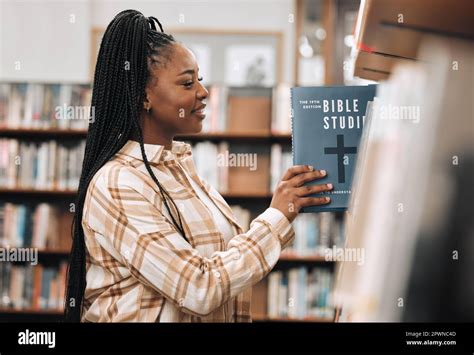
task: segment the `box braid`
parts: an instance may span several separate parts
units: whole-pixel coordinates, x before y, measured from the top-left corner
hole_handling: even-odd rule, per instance
[[[161,185],[152,170],[145,153],[140,117],[140,112],[143,108],[146,84],[151,78],[151,67],[155,65],[164,65],[169,58],[172,45],[176,42],[172,35],[164,33],[160,22],[154,17],[147,18],[140,12],[133,10],[125,10],[117,15],[107,27],[102,40],[97,61],[93,86],[92,106],[95,110],[95,116],[89,126],[82,169],[76,201],[76,209],[72,225],[73,243],[69,261],[65,305],[65,321],[80,321],[83,298],[86,286],[86,249],[82,224],[83,208],[88,185],[97,171],[118,152],[133,134],[138,138],[144,163],[148,172],[158,187],[165,205],[178,231],[187,240],[183,227],[179,210],[167,192]],[[178,224],[168,204],[168,198],[172,203],[179,219]],[[161,32],[157,32],[157,23]]]

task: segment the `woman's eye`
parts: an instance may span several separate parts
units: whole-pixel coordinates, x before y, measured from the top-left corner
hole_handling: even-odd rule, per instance
[[[188,88],[190,88],[194,83],[194,81],[190,81],[183,84],[183,85]],[[203,80],[203,77],[201,77],[196,80],[201,81]]]

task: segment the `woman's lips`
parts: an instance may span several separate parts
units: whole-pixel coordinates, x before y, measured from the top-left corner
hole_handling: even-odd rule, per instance
[[[205,118],[205,108],[202,108],[198,110],[193,110],[192,113],[199,117],[204,118]]]

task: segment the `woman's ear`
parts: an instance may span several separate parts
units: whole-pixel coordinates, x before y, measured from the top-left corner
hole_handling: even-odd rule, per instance
[[[145,89],[145,97],[143,103],[143,107],[145,111],[149,112],[151,109],[151,102],[149,98],[149,96],[148,89]]]

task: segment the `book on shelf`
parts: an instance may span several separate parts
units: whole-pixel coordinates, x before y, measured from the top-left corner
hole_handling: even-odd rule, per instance
[[[59,143],[55,140],[51,140],[39,142],[35,141],[25,141],[9,138],[0,139],[0,186],[11,188],[20,188],[65,190],[78,188],[86,140],[79,140]]]
[[[271,168],[270,177],[270,191],[275,191],[276,187],[287,170],[289,168],[293,165],[292,162],[292,154],[290,146],[284,145],[277,143],[271,144],[271,160],[270,164]]]
[[[60,84],[6,83],[0,83],[0,127],[5,128],[50,129],[75,129],[79,130],[88,128],[88,124],[91,119],[90,115],[95,113],[91,109],[91,89],[88,85]]]
[[[311,256],[320,256],[325,258],[329,261],[332,260],[332,253],[333,247],[340,248],[343,246],[344,236],[344,222],[343,218],[338,218],[334,212],[322,212],[315,214],[299,214],[292,223],[296,236],[292,244],[282,252],[282,256],[289,255],[298,257]]]
[[[376,85],[362,86],[305,87],[296,87],[291,89],[291,101],[293,114],[292,121],[292,141],[293,161],[294,165],[311,165],[318,169],[324,169],[327,173],[326,177],[305,184],[312,185],[327,183],[332,183],[334,188],[330,191],[316,195],[318,196],[328,195],[332,200],[329,204],[321,206],[311,206],[302,208],[301,212],[342,211],[347,209],[351,192],[352,177],[356,162],[358,149],[358,145],[364,124],[367,103],[373,100],[376,90]]]
[[[0,202],[0,248],[19,247],[32,247],[40,249],[66,251],[70,250],[71,245],[70,228],[72,223],[73,213],[61,206],[44,203],[19,204],[8,202]]]
[[[58,265],[52,266],[46,266],[39,264],[34,266],[25,264],[15,263],[0,263],[0,291],[1,289],[0,307],[4,309],[9,309],[18,310],[27,309],[35,311],[44,310],[61,310],[63,306],[65,291],[65,286],[67,263],[64,261]]]
[[[272,134],[291,134],[291,86],[287,84],[280,84],[273,88],[272,95],[272,111],[271,130]]]
[[[326,268],[313,267],[309,268],[302,266],[302,267],[273,271],[268,275],[267,304],[267,313],[268,317],[273,318],[285,317],[301,319],[307,317],[332,318],[334,311],[330,304],[330,298],[332,287],[332,272]]]

